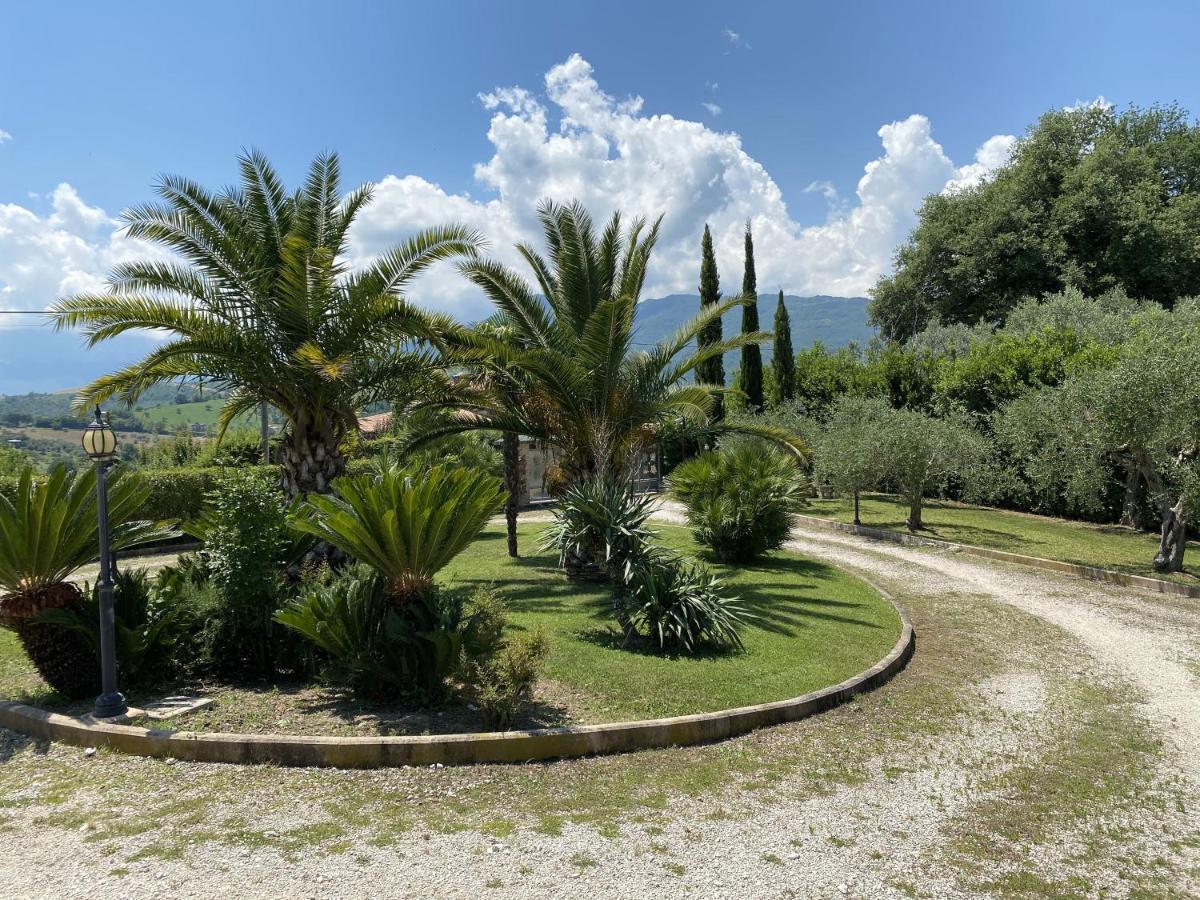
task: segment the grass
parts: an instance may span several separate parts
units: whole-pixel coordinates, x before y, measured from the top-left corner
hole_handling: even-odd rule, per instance
[[[673,657],[621,647],[610,624],[610,589],[605,585],[581,585],[566,581],[553,556],[534,549],[543,525],[521,526],[522,558],[506,556],[503,526],[490,527],[442,573],[442,582],[462,590],[491,585],[508,604],[516,629],[544,629],[552,647],[537,692],[516,725],[525,727],[640,719],[701,712],[784,699],[837,683],[869,667],[885,655],[897,639],[901,623],[893,607],[866,583],[812,559],[785,552],[745,567],[715,566],[760,620],[743,631],[745,652],[711,653],[695,657]],[[216,700],[212,707],[189,716],[177,726],[196,731],[302,734],[414,734],[485,730],[482,714],[459,705],[430,710],[373,705],[333,685],[265,683],[246,685],[177,685],[171,691],[200,691]],[[0,631],[0,695],[45,705],[53,701],[11,634]],[[663,527],[662,542],[682,551],[698,552],[683,528]],[[156,698],[131,694],[134,706]]]
[[[1156,536],[1121,526],[1093,524],[930,499],[925,503],[923,518],[925,529],[920,535],[974,546],[1103,568],[1131,574],[1162,578],[1151,566],[1159,545]],[[883,495],[864,495],[859,503],[862,525],[906,532],[907,506],[898,499]],[[850,523],[853,517],[853,504],[849,499],[821,500],[811,500],[805,514]],[[1200,583],[1194,574],[1186,571],[1167,578],[1188,583]],[[1200,547],[1192,543],[1191,552],[1200,552]]]
[[[739,568],[714,565],[761,621],[743,630],[745,652],[675,658],[621,649],[610,631],[608,586],[571,584],[562,577],[553,557],[533,549],[540,526],[521,527],[522,558],[513,560],[504,554],[504,529],[491,527],[444,571],[444,582],[458,587],[494,585],[512,609],[512,620],[519,628],[544,628],[552,647],[543,675],[571,691],[573,703],[593,719],[646,718],[693,713],[789,698],[843,680],[884,657],[899,635],[899,620],[893,608],[869,585],[830,566],[796,554],[784,553]],[[684,528],[662,527],[662,542],[680,551],[697,552]]]

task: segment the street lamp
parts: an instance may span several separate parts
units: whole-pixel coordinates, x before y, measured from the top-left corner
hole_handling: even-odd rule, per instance
[[[110,718],[120,716],[127,712],[126,700],[117,688],[117,667],[115,637],[115,620],[107,502],[107,472],[116,454],[117,442],[116,436],[97,405],[94,420],[85,430],[82,438],[83,450],[96,464],[97,506],[98,510],[100,567],[97,586],[100,609],[100,643],[102,692],[97,698],[93,713],[96,718]]]

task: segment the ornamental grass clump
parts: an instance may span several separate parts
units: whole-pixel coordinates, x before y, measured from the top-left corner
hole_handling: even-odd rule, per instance
[[[729,563],[750,562],[771,551],[780,549],[791,531],[793,515],[805,502],[806,478],[792,458],[764,446],[746,443],[732,449],[705,453],[676,467],[668,481],[671,495],[686,506],[688,524],[698,542],[710,548],[719,561]]]

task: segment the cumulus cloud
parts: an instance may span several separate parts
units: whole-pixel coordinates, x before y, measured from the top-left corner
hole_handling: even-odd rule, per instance
[[[934,139],[929,119],[916,114],[880,127],[880,155],[866,164],[853,196],[840,196],[832,183],[816,178],[807,190],[823,193],[831,205],[824,222],[807,226],[792,218],[781,190],[763,166],[745,151],[740,136],[667,114],[646,114],[641,96],[615,97],[602,90],[588,61],[575,54],[546,73],[542,94],[519,86],[501,87],[478,95],[490,118],[487,134],[493,153],[474,168],[479,195],[451,192],[416,174],[390,174],[377,181],[375,201],[363,211],[351,234],[350,262],[359,266],[421,227],[452,221],[467,223],[489,236],[490,252],[503,262],[522,267],[513,245],[519,241],[541,242],[535,207],[541,198],[582,201],[600,222],[618,208],[627,216],[665,216],[644,296],[696,290],[700,238],[705,222],[712,228],[720,269],[727,286],[740,282],[743,230],[747,219],[753,224],[759,281],[798,294],[863,295],[891,266],[894,249],[916,222],[916,211],[925,196],[978,183],[1005,159],[1014,139],[1004,135],[989,138],[966,165],[956,166]],[[0,205],[0,306],[40,309],[64,292],[99,286],[112,263],[145,249],[122,237],[105,211],[88,205],[65,183],[50,196],[50,211],[39,214],[18,205]],[[413,298],[470,319],[488,314],[488,306],[476,289],[443,263],[414,285]]]
[[[0,144],[7,142],[12,140],[12,135],[6,131],[0,128]]]
[[[739,33],[727,28],[722,31],[722,34],[733,47],[739,49],[751,49],[749,42]]]
[[[722,113],[722,107],[715,103],[709,102],[703,102],[702,105],[711,116],[716,117]]]

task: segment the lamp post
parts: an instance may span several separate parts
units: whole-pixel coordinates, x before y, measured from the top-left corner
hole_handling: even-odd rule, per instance
[[[97,697],[93,714],[97,718],[110,718],[123,715],[127,710],[125,699],[117,687],[117,670],[112,573],[107,502],[107,471],[116,454],[117,440],[115,434],[97,406],[95,412],[95,420],[85,429],[82,440],[84,451],[96,464],[97,505],[99,524],[99,562],[100,568],[97,585],[100,610],[100,642],[102,693]]]

